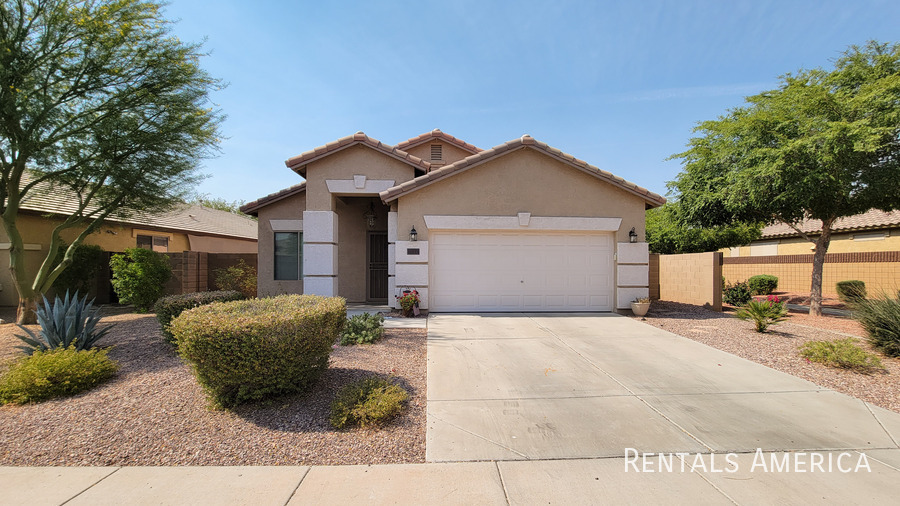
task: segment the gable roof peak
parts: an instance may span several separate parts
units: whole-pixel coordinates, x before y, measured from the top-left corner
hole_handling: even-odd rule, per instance
[[[433,130],[401,142],[394,147],[401,150],[407,150],[430,141],[439,140],[446,142],[472,154],[476,154],[484,150],[446,133],[437,128]]]
[[[305,165],[355,144],[365,145],[394,158],[414,166],[414,168],[423,172],[428,172],[431,167],[430,163],[406,152],[394,146],[386,145],[360,131],[354,134],[344,137],[291,158],[285,161],[286,166],[305,177]]]

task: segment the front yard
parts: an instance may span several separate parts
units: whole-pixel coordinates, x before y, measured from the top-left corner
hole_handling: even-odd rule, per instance
[[[387,330],[384,339],[376,344],[334,348],[329,369],[308,395],[283,397],[270,402],[240,406],[233,411],[212,411],[189,368],[163,340],[155,315],[127,313],[107,314],[102,323],[117,323],[101,344],[114,346],[108,355],[121,365],[117,378],[83,395],[22,406],[0,406],[0,465],[33,466],[60,465],[129,466],[204,465],[313,465],[424,462],[425,451],[426,350],[424,330]],[[373,373],[394,374],[411,395],[405,413],[380,430],[334,430],[328,423],[330,403],[339,387]],[[3,324],[0,328],[0,361],[16,356],[18,327]]]
[[[690,305],[664,301],[654,301],[646,318],[646,323],[772,368],[810,381],[818,385],[844,393],[893,411],[900,412],[900,359],[880,356],[886,371],[868,375],[809,362],[799,355],[798,348],[807,341],[844,339],[850,336],[859,338],[861,347],[872,351],[860,326],[853,320],[828,316],[816,317],[794,311],[785,322],[769,327],[768,333],[756,333],[752,323],[736,319],[733,312],[717,312]]]

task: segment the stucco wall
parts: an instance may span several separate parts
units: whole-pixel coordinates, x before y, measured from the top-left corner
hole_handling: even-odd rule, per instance
[[[260,297],[288,293],[303,293],[303,280],[274,280],[274,234],[270,220],[291,220],[302,221],[303,213],[306,206],[306,194],[302,192],[260,208],[258,214],[258,275],[257,292]]]
[[[414,178],[414,168],[410,165],[364,145],[357,144],[308,165],[306,173],[308,199],[307,204],[307,210],[314,211],[334,211],[334,197],[329,192],[325,180],[350,180],[355,175],[366,175],[368,179],[387,180],[394,180],[396,185]]]
[[[421,240],[427,240],[428,234],[423,215],[467,215],[514,216],[520,212],[529,212],[534,217],[555,217],[566,216],[589,217],[622,217],[622,224],[616,235],[617,242],[629,242],[628,231],[634,226],[640,241],[644,241],[645,205],[642,199],[545,155],[528,148],[523,148],[465,171],[399,198],[398,213],[398,235],[403,239],[414,225]]]
[[[408,153],[431,163],[434,165],[447,165],[472,155],[473,154],[445,141],[435,139],[407,150]],[[438,162],[431,160],[431,145],[438,144],[442,146],[442,160]]]
[[[722,255],[718,252],[703,253],[672,255],[659,255],[659,298],[663,300],[703,306],[707,306],[716,311],[722,311],[722,292],[721,287],[722,265]]]

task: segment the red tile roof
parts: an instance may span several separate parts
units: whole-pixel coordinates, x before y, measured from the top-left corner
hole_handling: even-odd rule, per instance
[[[456,146],[473,154],[483,151],[482,149],[443,132],[438,128],[433,130],[399,143],[395,147],[402,150],[407,150],[411,148],[436,139],[442,140]]]
[[[285,165],[302,176],[305,165],[319,159],[354,145],[363,144],[380,151],[394,158],[409,164],[423,172],[430,171],[430,163],[409,154],[393,146],[387,145],[366,135],[362,131],[357,133],[337,140],[286,160]]]
[[[667,200],[661,196],[612,174],[600,169],[535,139],[528,135],[522,137],[483,151],[441,168],[435,169],[424,175],[403,183],[380,193],[382,200],[388,202],[395,200],[399,197],[446,178],[487,161],[495,157],[526,147],[540,151],[586,173],[642,198],[649,204],[655,206],[661,206]]]
[[[260,198],[251,202],[249,202],[240,207],[241,212],[256,216],[258,209],[265,206],[291,196],[306,191],[306,181]]]
[[[900,227],[900,210],[888,212],[872,209],[864,213],[843,218],[836,220],[832,227],[833,232],[846,231],[880,229]],[[794,229],[784,223],[779,223],[763,228],[761,238],[775,238],[796,236],[800,235]],[[821,220],[804,220],[798,227],[805,233],[816,233],[820,231],[822,226]]]

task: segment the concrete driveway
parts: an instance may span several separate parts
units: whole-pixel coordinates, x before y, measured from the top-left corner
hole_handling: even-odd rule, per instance
[[[427,462],[624,457],[628,447],[641,452],[713,453],[800,450],[865,450],[890,449],[895,458],[900,438],[900,415],[895,413],[617,314],[432,314],[428,324]]]

